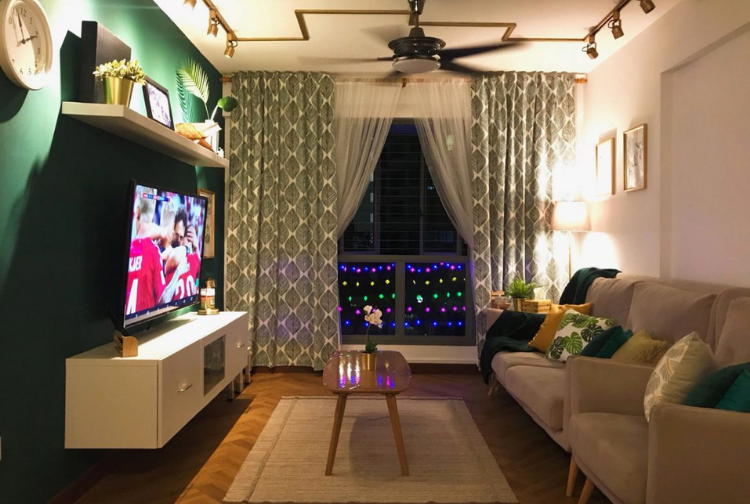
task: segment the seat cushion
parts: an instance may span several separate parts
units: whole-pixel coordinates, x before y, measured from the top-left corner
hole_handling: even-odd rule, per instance
[[[626,504],[642,504],[646,502],[646,488],[648,468],[648,424],[643,416],[623,415],[607,413],[582,413],[571,416],[568,433],[573,455],[575,459],[595,473],[596,478],[612,493]]]
[[[586,302],[592,304],[590,315],[612,319],[623,325],[627,323],[635,285],[635,280],[618,278],[610,279],[602,278],[598,278],[590,286],[586,296]]]
[[[545,367],[527,366],[515,366],[508,370],[505,377],[505,388],[520,402],[528,408],[552,430],[561,430],[563,426],[563,417],[565,374],[564,368],[557,369]]]
[[[496,354],[493,358],[491,367],[499,381],[504,384],[507,371],[514,366],[532,366],[549,368],[564,369],[564,364],[546,359],[544,354],[536,352],[507,352],[503,351]]]
[[[654,339],[666,340],[673,343],[688,334],[694,331],[698,333],[703,340],[707,339],[712,306],[717,295],[692,292],[650,282],[640,282],[635,285],[633,298],[629,314],[628,328],[636,332],[642,330],[648,331]]]
[[[726,318],[716,344],[715,361],[718,367],[723,367],[750,361],[750,297],[740,297],[731,301],[727,311]]]

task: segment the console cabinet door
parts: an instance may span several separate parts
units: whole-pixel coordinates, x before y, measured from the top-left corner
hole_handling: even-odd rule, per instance
[[[248,343],[246,318],[242,317],[230,325],[227,332],[227,366],[232,377],[238,374],[248,365]]]
[[[203,406],[202,344],[198,341],[171,355],[160,362],[160,371],[159,396],[160,400],[159,417],[159,447],[167,443]]]

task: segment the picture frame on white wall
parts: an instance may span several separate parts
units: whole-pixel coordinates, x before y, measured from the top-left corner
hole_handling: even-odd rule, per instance
[[[601,197],[606,196],[610,196],[615,194],[615,138],[611,137],[600,142],[596,145],[596,194]]]
[[[631,191],[646,190],[647,184],[648,133],[647,124],[642,124],[623,132],[623,169],[624,191],[628,192]]]

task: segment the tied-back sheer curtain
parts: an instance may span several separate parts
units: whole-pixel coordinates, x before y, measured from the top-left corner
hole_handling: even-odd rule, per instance
[[[410,82],[406,88],[410,102],[415,105],[416,115],[414,119],[426,161],[442,203],[458,232],[468,244],[469,248],[473,249],[474,233],[470,159],[471,95],[468,80],[453,79],[448,81],[436,81]]]
[[[516,275],[544,287],[549,298],[557,300],[568,278],[567,261],[557,261],[555,257],[566,257],[564,239],[549,230],[553,197],[553,175],[570,171],[574,167],[576,146],[574,74],[523,73],[510,72],[473,76],[471,83],[471,155],[474,226],[474,279],[477,338],[480,353],[487,327],[485,310],[489,305],[491,291],[502,290]]]
[[[355,79],[335,82],[335,107],[334,132],[336,139],[336,158],[338,189],[338,219],[337,236],[341,236],[353,218],[365,193],[385,143],[398,103],[402,87],[399,81]]]

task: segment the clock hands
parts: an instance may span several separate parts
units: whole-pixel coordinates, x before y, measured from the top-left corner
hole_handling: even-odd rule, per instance
[[[33,36],[32,36],[23,40],[22,41],[23,44],[32,40],[39,37],[37,36],[39,35],[35,35]]]
[[[18,24],[21,31],[22,41],[20,43],[25,44],[27,40],[25,39],[24,34],[23,25],[21,20],[20,11],[16,8],[16,12],[18,20]]]

